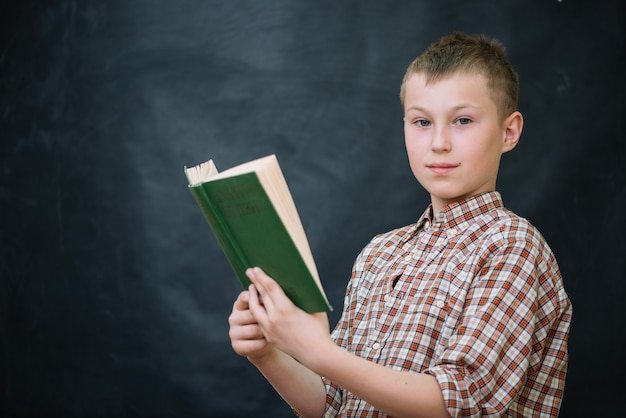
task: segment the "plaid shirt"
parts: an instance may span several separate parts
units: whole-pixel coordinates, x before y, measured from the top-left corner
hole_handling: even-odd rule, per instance
[[[490,192],[450,205],[432,220],[430,206],[416,224],[375,237],[363,250],[355,262],[352,276],[347,288],[343,314],[332,335],[338,345],[359,356],[394,369],[429,374],[437,378],[450,416],[503,416],[514,417],[557,416],[563,394],[568,359],[567,344],[572,311],[555,258],[541,234],[526,220],[505,209],[498,192]],[[325,417],[387,417],[371,405],[325,379],[327,390],[327,409]]]

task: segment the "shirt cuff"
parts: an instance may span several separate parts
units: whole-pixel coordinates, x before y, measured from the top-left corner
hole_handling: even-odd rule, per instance
[[[423,371],[425,374],[429,374],[436,378],[441,390],[446,408],[451,417],[461,416],[462,408],[464,403],[463,398],[459,389],[457,383],[463,379],[462,375],[451,370],[438,367]]]

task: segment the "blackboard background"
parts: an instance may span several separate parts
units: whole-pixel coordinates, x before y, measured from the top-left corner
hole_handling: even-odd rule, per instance
[[[331,302],[337,308],[330,320],[336,322],[353,258],[372,235],[413,222],[429,201],[412,176],[404,152],[398,87],[407,64],[432,40],[451,31],[481,32],[502,39],[521,78],[520,108],[527,121],[519,147],[503,159],[499,187],[509,208],[530,219],[544,234],[558,257],[575,310],[570,342],[570,367],[561,417],[623,416],[625,363],[625,233],[626,185],[624,172],[625,62],[624,2],[613,1],[334,1],[300,2],[284,0],[245,1],[51,0],[2,5],[0,49],[0,393],[1,416],[139,416],[288,417],[292,414],[254,368],[230,350],[226,320],[239,287],[186,187],[181,168],[213,157],[221,168],[276,152],[293,193]]]

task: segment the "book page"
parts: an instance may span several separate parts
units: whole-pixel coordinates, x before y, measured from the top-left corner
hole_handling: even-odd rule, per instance
[[[190,186],[194,186],[207,181],[218,174],[218,171],[212,159],[206,162],[189,168],[185,167],[184,170],[188,180]]]
[[[231,177],[252,172],[257,172],[268,166],[273,164],[277,164],[277,160],[275,155],[271,155],[269,156],[250,161],[236,166],[223,171],[210,177],[210,178],[206,180],[218,180],[216,179]]]

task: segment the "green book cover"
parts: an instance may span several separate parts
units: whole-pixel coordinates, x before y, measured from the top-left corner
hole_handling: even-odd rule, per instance
[[[247,289],[250,283],[244,272],[247,268],[258,266],[279,283],[286,294],[297,306],[308,312],[318,312],[331,310],[320,281],[306,237],[290,193],[275,156],[271,155],[242,165],[218,174],[212,161],[185,170],[189,183],[189,188],[211,228],[242,286]],[[204,174],[194,175],[194,170],[200,173],[204,170]]]

